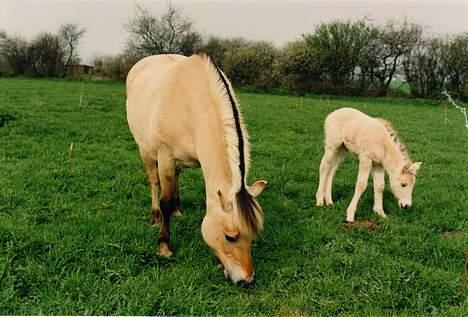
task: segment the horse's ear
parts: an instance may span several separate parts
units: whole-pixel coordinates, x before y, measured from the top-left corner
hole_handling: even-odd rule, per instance
[[[267,183],[265,180],[260,180],[256,182],[250,187],[250,192],[252,196],[256,198],[257,197],[261,194],[265,187]]]
[[[233,209],[232,205],[233,204],[229,202],[221,191],[220,188],[217,192],[217,194],[221,204],[224,211],[229,211]]]

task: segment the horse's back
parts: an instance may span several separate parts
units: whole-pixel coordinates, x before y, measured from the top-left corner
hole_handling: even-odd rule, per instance
[[[127,118],[130,129],[140,149],[155,157],[161,145],[170,146],[172,151],[193,153],[192,143],[193,135],[190,130],[195,123],[197,110],[193,107],[203,103],[197,99],[199,95],[207,94],[205,84],[204,64],[200,63],[201,59],[196,55],[189,57],[178,55],[156,55],[142,59],[132,67],[127,77]],[[177,152],[172,154],[174,156],[178,156]],[[181,160],[185,159],[181,153]]]
[[[158,84],[163,81],[165,76],[170,68],[178,62],[187,58],[185,56],[173,54],[168,54],[166,55],[157,55],[145,57],[136,63],[130,70],[127,76],[126,82],[127,102],[127,106],[133,106],[133,101],[136,101],[136,95],[140,95],[150,93],[150,90],[158,89]]]

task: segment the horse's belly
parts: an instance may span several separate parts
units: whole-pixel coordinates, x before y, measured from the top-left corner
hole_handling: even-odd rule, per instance
[[[176,166],[179,168],[196,168],[200,167],[200,162],[197,160],[176,160]]]

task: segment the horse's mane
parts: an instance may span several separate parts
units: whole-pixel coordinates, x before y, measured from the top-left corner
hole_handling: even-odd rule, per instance
[[[250,160],[249,144],[248,137],[234,92],[229,81],[211,56],[203,51],[195,53],[205,60],[211,85],[211,89],[219,107],[220,118],[222,122],[224,130],[224,136],[229,164],[231,172],[233,187],[232,186],[233,193],[230,193],[230,197],[235,197],[235,201],[237,206],[238,218],[250,235],[255,235],[262,229],[263,223],[263,214],[261,208],[246,188],[246,182]]]
[[[392,140],[399,150],[402,156],[405,161],[410,162],[409,154],[408,154],[406,146],[402,143],[397,134],[396,130],[395,130],[390,122],[386,120],[381,118],[377,118],[378,121],[383,124],[390,136]]]

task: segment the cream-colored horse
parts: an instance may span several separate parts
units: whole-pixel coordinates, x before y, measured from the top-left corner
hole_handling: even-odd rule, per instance
[[[359,170],[358,177],[353,198],[347,209],[347,222],[353,222],[358,202],[367,185],[369,175],[372,171],[374,190],[374,205],[373,210],[382,217],[386,218],[383,208],[384,174],[386,169],[389,175],[391,190],[398,201],[400,208],[410,208],[412,203],[412,194],[416,179],[416,173],[422,162],[411,163],[405,147],[398,139],[394,130],[388,121],[382,119],[370,117],[356,109],[348,108],[341,108],[328,115],[325,121],[325,152],[320,165],[320,180],[316,195],[316,206],[321,206],[325,203],[332,206],[332,188],[333,178],[338,167],[348,150],[359,157]]]
[[[249,147],[247,134],[232,87],[226,77],[209,56],[202,53],[187,57],[176,55],[161,55],[147,57],[138,62],[130,71],[127,78],[127,116],[130,129],[139,147],[141,157],[145,165],[151,186],[153,223],[162,222],[158,242],[158,254],[171,257],[172,253],[169,244],[169,226],[171,215],[179,212],[178,173],[182,167],[202,167],[205,185],[207,210],[202,225],[202,235],[207,244],[211,247],[223,266],[226,278],[230,278],[234,283],[243,282],[248,283],[253,280],[254,273],[251,255],[251,242],[263,226],[263,213],[255,199],[264,189],[266,182],[262,180],[248,187],[246,182],[249,165]],[[161,198],[158,202],[158,186],[161,191]]]

